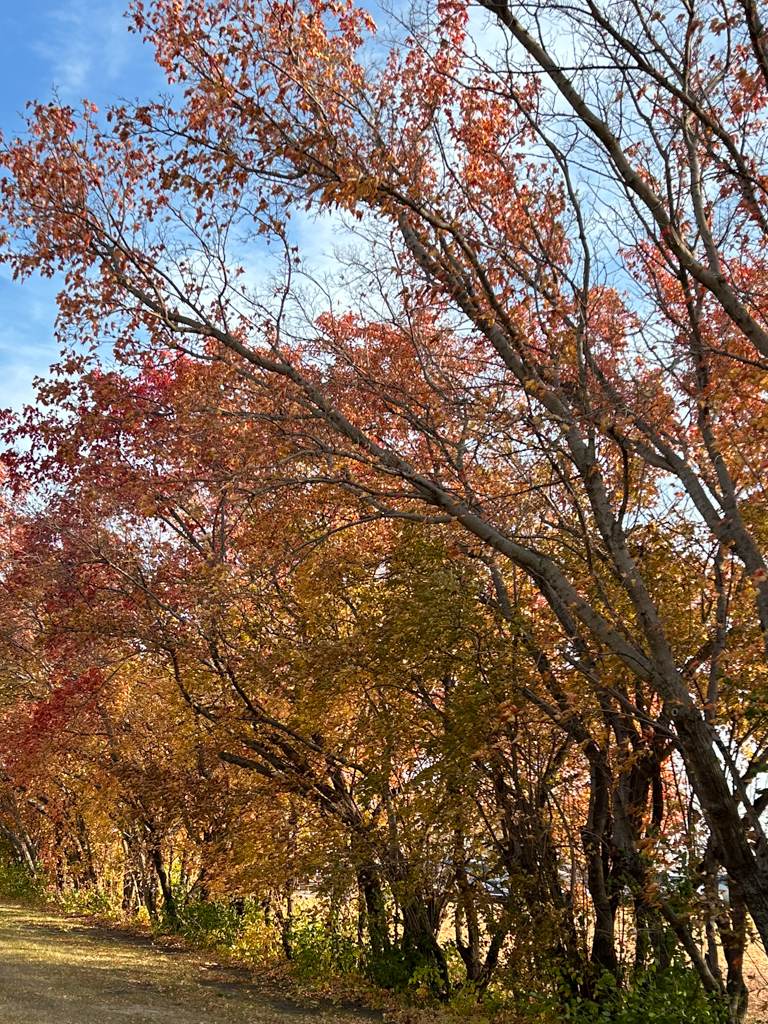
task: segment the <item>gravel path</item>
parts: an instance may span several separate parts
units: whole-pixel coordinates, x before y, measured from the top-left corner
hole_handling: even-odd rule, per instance
[[[5,904],[0,905],[0,1023],[5,1024],[232,1024],[357,1024],[382,1020],[381,1014],[371,1011],[347,1011],[329,1005],[302,1009],[287,1001],[258,993],[250,984],[247,971],[211,963],[209,957],[154,946],[148,938],[110,931],[76,920],[58,917],[45,911]]]

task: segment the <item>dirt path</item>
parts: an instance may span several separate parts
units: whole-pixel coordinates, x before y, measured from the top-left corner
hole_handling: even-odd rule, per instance
[[[248,984],[248,972],[211,963],[209,958],[154,946],[150,939],[106,930],[75,920],[58,917],[42,911],[6,904],[0,905],[0,1023],[5,1024],[358,1024],[382,1020],[381,1014],[370,1011],[347,1011],[325,1006],[303,1010],[288,1002],[258,993]]]

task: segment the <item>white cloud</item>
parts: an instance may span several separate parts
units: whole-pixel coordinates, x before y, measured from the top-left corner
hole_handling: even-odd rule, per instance
[[[56,314],[55,295],[59,286],[58,282],[33,278],[21,285],[11,281],[4,272],[0,277],[0,321],[4,325],[0,337],[0,408],[20,408],[34,400],[32,381],[35,376],[44,376],[58,355],[58,347],[53,338],[53,326]]]
[[[150,49],[144,47],[143,54],[141,40],[129,32],[124,13],[127,0],[69,0],[48,14],[45,25],[34,45],[35,52],[50,64],[52,80],[64,101],[75,102],[85,97],[98,100],[105,86],[111,86],[109,99],[114,99],[114,87],[147,88],[147,71],[153,68]]]
[[[45,100],[54,85],[62,101],[76,106],[82,98],[90,98],[101,108],[121,97],[148,96],[162,88],[164,77],[154,63],[151,48],[130,32],[123,14],[129,0],[47,0],[35,10],[35,4],[2,12],[0,26],[6,32],[5,67],[0,77],[6,117],[24,104],[18,100],[16,86],[19,79],[23,81],[23,99],[34,96]],[[32,378],[46,375],[50,365],[59,359],[59,347],[54,338],[55,295],[62,286],[60,277],[52,281],[34,277],[22,283],[12,281],[6,267],[0,271],[0,409],[10,406],[17,409],[34,400]],[[13,132],[14,121],[2,125],[10,136]]]

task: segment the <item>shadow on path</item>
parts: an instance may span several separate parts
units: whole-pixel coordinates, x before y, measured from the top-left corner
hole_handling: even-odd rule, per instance
[[[112,931],[19,906],[0,904],[0,1021],[4,1024],[165,1024],[353,1024],[383,1020],[378,1011],[341,1009],[326,1001],[313,1008],[301,1008],[287,1000],[258,993],[250,983],[247,969],[206,964],[184,951],[154,946],[150,938]]]

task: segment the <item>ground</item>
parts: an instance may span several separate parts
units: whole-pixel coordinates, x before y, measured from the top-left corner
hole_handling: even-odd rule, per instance
[[[212,955],[155,944],[149,936],[102,928],[89,921],[9,903],[0,903],[0,1024],[373,1024],[384,1019],[379,1011],[337,1007],[323,1001],[304,1007],[256,988],[247,969],[213,961]],[[746,957],[745,972],[752,994],[749,1019],[752,1024],[768,1024],[768,961],[758,946],[752,945]]]
[[[749,1024],[768,1024],[768,959],[759,943],[752,941],[747,947],[744,963],[744,975],[750,991],[750,1011],[748,1017]]]
[[[211,957],[157,946],[148,937],[107,930],[86,922],[11,904],[0,904],[0,1021],[4,1024],[232,1024],[361,1024],[383,1019],[376,1011],[345,1009],[323,1004],[305,1007],[255,991],[246,970],[211,962]]]

